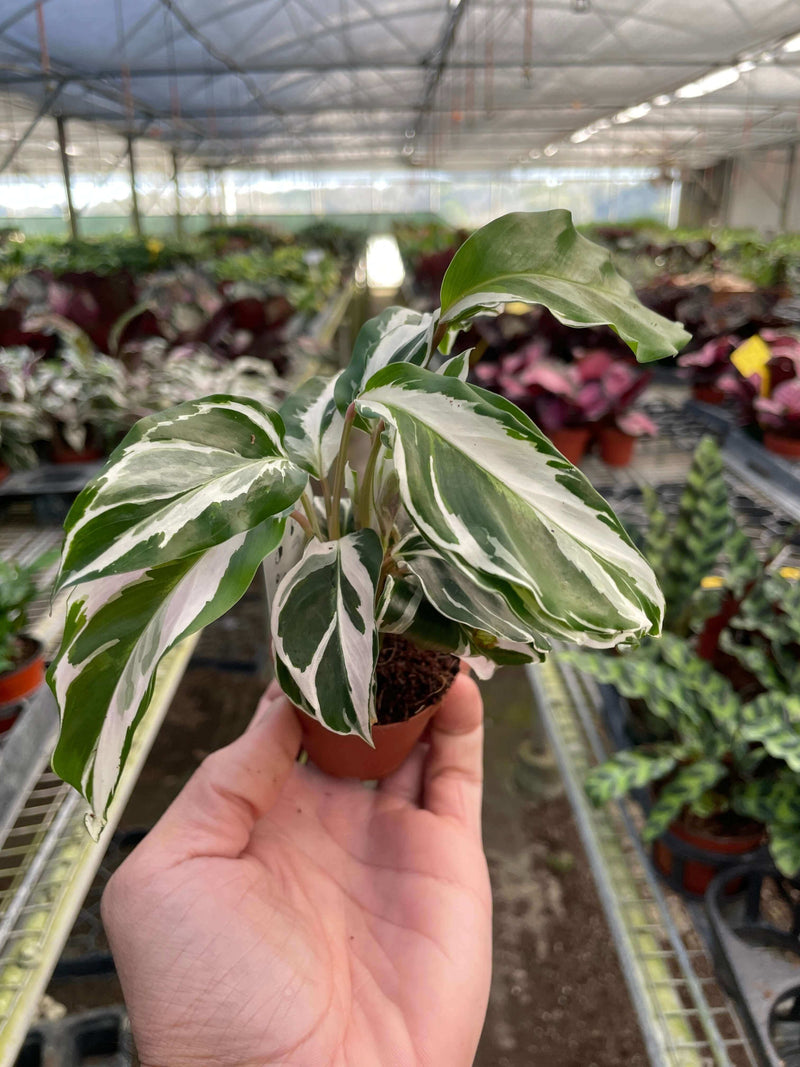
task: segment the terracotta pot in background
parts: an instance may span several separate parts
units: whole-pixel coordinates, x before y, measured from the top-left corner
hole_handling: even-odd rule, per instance
[[[17,668],[0,676],[0,733],[4,732],[12,726],[16,718],[16,705],[30,696],[44,683],[45,674],[44,651],[42,644],[33,638],[23,636],[26,646],[26,657]]]
[[[778,433],[769,431],[764,432],[763,442],[766,449],[774,453],[790,459],[800,459],[800,438],[792,437]]]
[[[335,733],[301,710],[295,709],[303,732],[303,747],[311,760],[319,769],[332,776],[365,780],[381,779],[389,775],[402,764],[422,734],[440,704],[435,703],[404,722],[373,726],[372,735],[375,746],[374,750],[358,736]]]
[[[630,464],[632,459],[635,445],[637,438],[614,427],[604,427],[600,430],[599,437],[601,459],[608,465],[616,467],[624,467]]]
[[[566,427],[550,432],[548,436],[553,444],[572,465],[577,465],[583,457],[588,446],[591,435],[590,427]]]
[[[53,463],[61,465],[66,464],[73,464],[93,462],[103,458],[104,454],[102,449],[95,447],[87,448],[79,452],[59,443],[54,440],[51,446],[51,456]]]
[[[7,477],[10,472],[10,468],[4,463],[0,463],[0,483]]]
[[[718,387],[712,384],[696,384],[692,386],[692,392],[694,399],[703,403],[718,405],[723,404],[726,398],[724,392]]]
[[[758,849],[764,840],[764,828],[753,823],[752,829],[739,835],[723,836],[687,828],[679,819],[669,827],[669,834],[679,842],[683,842],[706,854],[707,859],[679,855],[678,850],[673,850],[665,839],[659,839],[653,843],[653,861],[656,868],[673,887],[692,895],[700,896],[704,894],[713,877],[729,864],[732,857],[741,857]],[[737,887],[733,884],[728,892],[735,892]]]

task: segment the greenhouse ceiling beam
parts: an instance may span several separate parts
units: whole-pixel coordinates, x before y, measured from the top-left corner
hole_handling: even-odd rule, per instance
[[[131,193],[131,221],[135,235],[138,237],[142,237],[142,228],[141,217],[139,207],[134,142],[134,137],[129,135],[127,138],[127,156],[128,162]]]
[[[57,85],[47,93],[37,112],[23,133],[14,143],[0,163],[0,175],[4,172],[11,164],[37,127],[39,123],[48,113],[62,91],[62,85]]]
[[[247,64],[239,68],[244,75],[300,73],[415,71],[431,69],[431,61],[398,59],[394,57],[378,58],[372,56],[342,61],[276,60],[260,64]],[[653,56],[633,59],[629,56],[592,60],[592,69],[683,69],[690,72],[700,68],[719,66],[719,59],[714,57],[697,58]],[[201,66],[157,67],[131,68],[130,79],[230,76],[231,70],[225,69],[213,71]],[[121,81],[120,68],[100,68],[78,72],[70,72],[57,75],[61,81]],[[585,57],[541,57],[536,60],[536,67],[543,70],[586,69]],[[0,85],[35,83],[47,80],[48,74],[35,70],[20,72],[0,69]],[[482,60],[452,59],[447,62],[448,69],[483,71],[485,64]],[[497,58],[493,64],[495,70],[523,70],[520,60]],[[800,52],[777,58],[774,66],[792,68],[800,63]]]

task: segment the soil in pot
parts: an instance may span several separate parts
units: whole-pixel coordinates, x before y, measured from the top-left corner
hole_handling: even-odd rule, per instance
[[[624,467],[629,465],[632,460],[635,444],[637,438],[614,427],[604,427],[601,431],[599,437],[601,459],[608,465],[616,467]]]
[[[762,825],[752,820],[746,820],[731,813],[707,819],[696,817],[687,812],[670,826],[669,834],[675,841],[674,850],[664,837],[653,844],[653,862],[672,887],[694,896],[703,895],[713,877],[734,859],[755,851],[763,843],[765,831]],[[726,891],[733,893],[740,887],[733,882]],[[681,842],[691,847],[685,853],[680,849]],[[701,857],[696,856],[696,849],[705,854]]]
[[[591,431],[588,427],[565,427],[548,433],[550,440],[566,459],[574,465],[578,464],[583,457],[590,441]]]
[[[794,460],[800,459],[800,438],[792,437],[778,433],[766,431],[763,438],[763,442],[766,449],[778,455]]]
[[[419,648],[399,635],[384,634],[377,666],[377,688],[376,709],[378,720],[373,729],[374,750],[357,736],[336,734],[305,713],[299,713],[303,736],[303,746],[314,764],[327,773],[337,777],[352,777],[367,780],[385,777],[400,766],[422,734],[430,719],[458,673],[460,661],[455,656]]]
[[[16,717],[16,705],[31,695],[44,683],[44,657],[41,643],[25,635],[21,635],[16,640],[16,648],[13,656],[14,667],[0,676],[0,734],[10,728]]]

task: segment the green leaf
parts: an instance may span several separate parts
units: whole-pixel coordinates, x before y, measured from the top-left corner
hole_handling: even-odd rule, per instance
[[[129,433],[99,476],[78,496],[65,522],[66,535],[58,587],[70,586],[93,579],[161,565],[206,550],[289,510],[304,490],[308,475],[282,454],[282,424],[279,416],[246,399],[213,395],[143,419]]]
[[[713,438],[705,437],[695,451],[682,495],[670,546],[666,554],[663,587],[667,605],[664,627],[669,630],[677,628],[686,612],[687,602],[699,587],[702,579],[710,573],[727,539],[731,523],[727,489],[724,479],[722,456]]]
[[[674,769],[677,761],[673,745],[655,745],[647,752],[634,749],[617,752],[603,763],[589,772],[585,782],[585,790],[592,804],[598,808],[611,800],[621,798],[635,788],[640,788],[664,778]]]
[[[576,232],[568,211],[557,210],[535,213],[512,213],[497,219],[477,231],[459,248],[445,275],[441,291],[441,321],[463,329],[478,315],[496,311],[506,302],[517,301],[544,305],[564,324],[579,326],[609,324],[643,362],[675,355],[691,337],[681,326],[663,318],[640,303],[629,283],[617,273],[607,252]]]
[[[769,850],[774,863],[780,872],[788,878],[794,878],[800,870],[800,826],[797,822],[786,825],[779,823],[769,825]]]
[[[727,773],[724,765],[716,760],[701,759],[679,770],[674,779],[667,784],[660,793],[650,812],[642,834],[644,840],[649,842],[662,835],[685,808],[701,798],[706,791],[712,789]]]
[[[286,452],[291,459],[317,479],[327,476],[338,452],[345,420],[335,404],[334,392],[339,375],[332,378],[312,377],[305,382],[283,402],[279,411],[285,427],[283,443]]]
[[[781,692],[766,692],[757,697],[742,708],[740,734],[743,739],[761,744],[770,756],[783,761],[793,772],[800,772],[800,728],[796,725],[800,711],[800,697],[787,695]]]
[[[475,628],[504,641],[533,646],[543,656],[549,649],[549,643],[512,610],[507,601],[495,590],[481,582],[480,576],[465,570],[463,563],[447,559],[418,533],[410,533],[393,550],[393,557],[407,567],[419,582],[426,598],[441,614],[460,623],[468,628]]]
[[[498,590],[518,617],[539,634],[560,636],[603,647],[659,631],[663,602],[654,575],[607,504],[522,412],[504,399],[453,378],[444,377],[408,364],[397,364],[376,373],[355,405],[364,417],[382,418],[394,429],[393,456],[403,502],[417,530],[439,553],[473,579],[480,573],[481,583]]]
[[[125,763],[133,735],[150,702],[158,664],[173,646],[225,613],[246,591],[261,560],[278,544],[284,527],[282,519],[271,519],[200,554],[151,569],[99,578],[71,592],[62,646],[47,675],[61,710],[61,733],[53,759],[54,770],[83,794],[92,806],[94,826],[99,832]]]
[[[284,576],[277,589],[270,617],[277,676],[289,698],[336,733],[357,733],[371,743],[371,726],[375,719],[375,670],[378,653],[378,631],[375,620],[375,598],[383,555],[380,539],[372,529],[364,529],[330,542],[310,541],[299,563]]]
[[[434,315],[393,306],[384,310],[380,315],[367,321],[362,327],[356,339],[350,363],[337,379],[335,387],[335,399],[339,410],[343,415],[350,404],[361,392],[369,379],[380,369],[397,362],[406,362],[419,365],[425,364],[430,356],[430,349],[435,323]]]
[[[437,370],[438,373],[446,377],[456,377],[463,381],[467,380],[470,368],[470,356],[473,350],[469,349],[462,352],[445,361]]]

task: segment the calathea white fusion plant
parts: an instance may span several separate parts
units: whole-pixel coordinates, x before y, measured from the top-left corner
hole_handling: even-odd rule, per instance
[[[543,304],[561,321],[578,326],[610,324],[643,362],[673,354],[689,338],[682,329],[643,307],[600,249],[575,232],[568,211],[505,215],[474,234],[459,250],[443,280],[440,311],[428,314],[392,307],[362,327],[349,366],[332,380],[310,380],[276,412],[244,397],[213,395],[146,418],[132,428],[99,477],[80,494],[69,515],[58,587],[72,589],[63,643],[48,676],[60,707],[63,727],[52,765],[91,803],[90,829],[101,827],[139,721],[150,702],[157,665],[170,648],[226,611],[241,597],[264,559],[271,596],[271,635],[277,679],[292,702],[336,732],[370,738],[375,716],[375,675],[383,634],[396,633],[419,645],[471,657],[477,667],[542,659],[549,635],[598,648],[631,642],[660,630],[664,602],[651,569],[632,544],[609,506],[525,415],[506,400],[467,383],[468,352],[448,359],[455,336],[477,316],[497,313],[509,300]],[[348,460],[357,435],[369,435],[368,459],[355,470]]]

